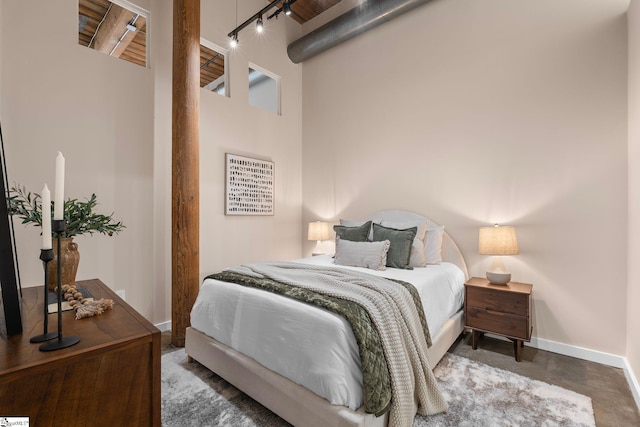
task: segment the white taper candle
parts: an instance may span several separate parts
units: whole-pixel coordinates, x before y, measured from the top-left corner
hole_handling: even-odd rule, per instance
[[[64,189],[65,167],[65,159],[60,151],[58,153],[56,159],[55,193],[54,206],[54,220],[60,220],[64,219],[63,215],[64,203]]]
[[[45,250],[52,249],[51,221],[51,195],[47,185],[45,184],[41,194],[42,200],[42,249]]]

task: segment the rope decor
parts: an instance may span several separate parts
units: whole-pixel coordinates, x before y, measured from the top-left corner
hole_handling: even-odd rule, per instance
[[[62,288],[63,297],[76,312],[75,318],[79,319],[96,316],[101,314],[105,311],[112,308],[114,304],[113,300],[109,299],[91,300],[84,298],[74,285],[63,285]]]

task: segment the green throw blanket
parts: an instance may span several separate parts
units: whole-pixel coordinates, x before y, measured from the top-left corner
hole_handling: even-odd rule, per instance
[[[366,412],[380,416],[389,410],[392,398],[390,375],[379,334],[368,313],[362,306],[354,302],[305,289],[264,277],[258,277],[228,270],[206,277],[218,280],[261,289],[323,308],[342,316],[350,323],[358,345],[362,369],[363,381],[364,408]],[[414,286],[409,283],[396,280],[388,279],[406,288],[411,295],[417,310],[428,347],[431,347],[431,339],[419,294]]]

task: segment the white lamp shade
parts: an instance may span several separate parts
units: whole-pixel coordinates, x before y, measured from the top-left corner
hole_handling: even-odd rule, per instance
[[[318,241],[325,240],[330,240],[330,231],[329,224],[326,222],[317,221],[309,223],[308,230],[308,240],[314,240]]]
[[[512,226],[496,226],[490,227],[481,227],[479,233],[479,253],[485,255],[515,255],[519,254],[519,250],[515,230]]]

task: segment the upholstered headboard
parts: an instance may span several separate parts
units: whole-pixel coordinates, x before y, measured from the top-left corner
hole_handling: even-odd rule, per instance
[[[384,220],[391,222],[412,222],[427,221],[427,229],[440,226],[429,218],[413,212],[400,210],[385,210],[370,215],[367,219],[377,222]],[[442,246],[442,257],[443,261],[449,262],[458,266],[465,273],[465,278],[469,277],[465,260],[456,244],[446,231],[445,229]]]

